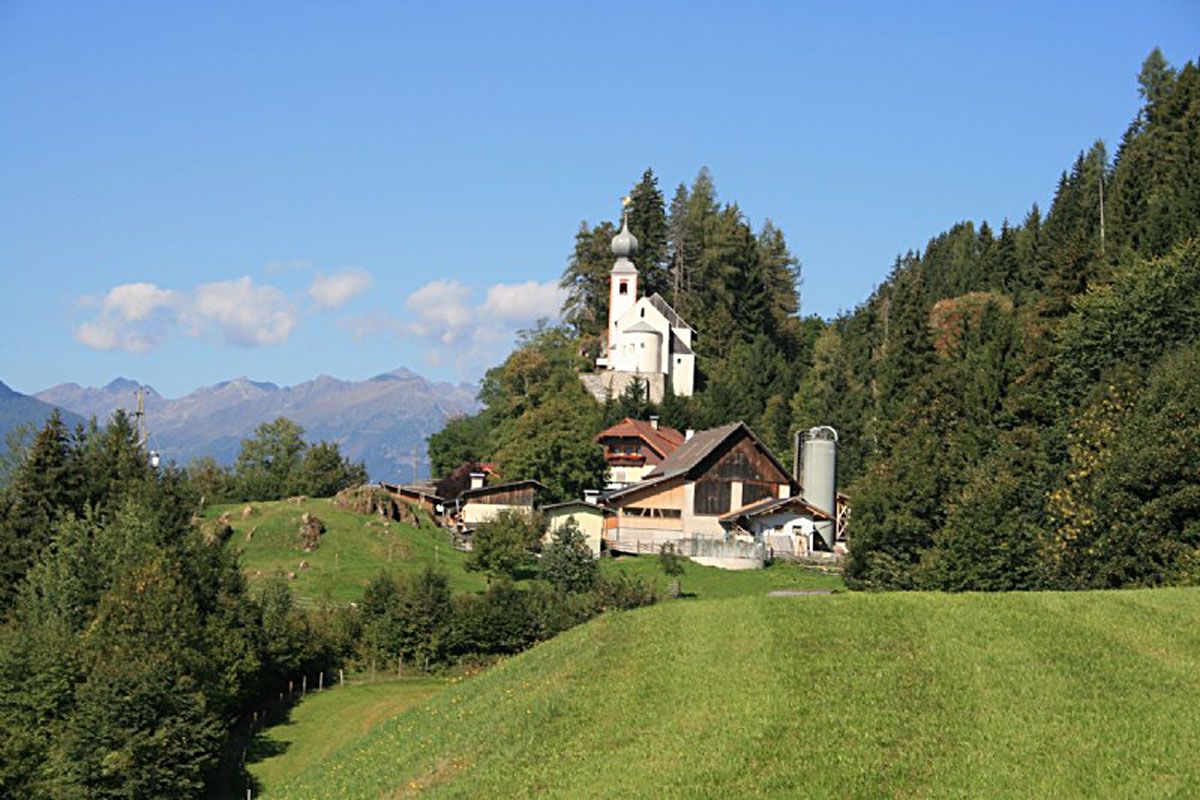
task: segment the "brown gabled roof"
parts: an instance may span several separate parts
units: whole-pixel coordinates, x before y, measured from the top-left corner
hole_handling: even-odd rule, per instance
[[[745,423],[739,421],[714,428],[697,432],[660,463],[646,473],[642,479],[648,480],[660,477],[671,477],[689,472],[738,431],[744,430],[750,438],[784,476],[790,476],[790,472],[781,464]]]
[[[661,456],[666,458],[684,442],[684,436],[678,431],[672,428],[660,425],[657,429],[648,421],[637,420],[627,417],[620,422],[603,431],[596,436],[596,441],[602,443],[605,438],[628,437],[641,438]]]
[[[789,472],[757,437],[749,427],[739,421],[715,428],[697,432],[662,461],[644,474],[642,480],[602,496],[602,502],[621,499],[627,496],[667,482],[673,479],[688,475],[710,455],[739,431],[743,430],[783,476],[790,476]],[[795,487],[795,480],[789,477],[790,483]]]
[[[668,477],[688,472],[740,428],[745,427],[740,421],[715,428],[696,432],[691,438],[686,440],[660,463],[644,475],[644,479],[660,477]]]
[[[719,521],[732,521],[742,517],[752,518],[776,512],[789,506],[795,506],[799,510],[811,514],[816,521],[833,521],[833,517],[829,513],[814,506],[798,496],[792,496],[787,498],[767,498],[751,503],[720,516]]]

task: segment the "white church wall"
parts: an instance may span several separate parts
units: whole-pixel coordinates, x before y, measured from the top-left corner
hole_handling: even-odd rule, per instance
[[[691,354],[677,354],[671,357],[670,373],[672,392],[677,396],[692,396],[694,389],[694,362],[695,356]]]

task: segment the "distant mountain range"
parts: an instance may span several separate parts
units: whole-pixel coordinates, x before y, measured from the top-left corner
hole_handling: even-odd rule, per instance
[[[0,452],[4,449],[5,444],[4,439],[9,431],[19,426],[28,424],[40,429],[54,409],[54,405],[15,391],[0,381]],[[60,409],[65,422],[71,427],[78,423],[83,422],[83,418],[65,410]]]
[[[240,378],[201,388],[179,399],[166,399],[147,385],[145,407],[153,447],[166,459],[183,465],[196,456],[209,455],[222,463],[233,463],[243,438],[251,436],[260,423],[284,416],[303,426],[307,441],[327,440],[338,443],[344,455],[365,462],[372,479],[409,481],[414,477],[414,451],[421,478],[428,475],[425,438],[438,430],[453,416],[478,411],[473,385],[432,382],[402,367],[363,381],[345,381],[326,376],[288,387]],[[93,416],[101,423],[119,408],[133,412],[139,382],[120,377],[102,388],[83,387],[73,383],[62,384],[26,397],[0,384],[0,433],[8,420],[42,422],[53,405],[66,410],[69,425]]]

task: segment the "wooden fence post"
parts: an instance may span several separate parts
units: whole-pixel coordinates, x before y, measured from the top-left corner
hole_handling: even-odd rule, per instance
[[[318,691],[323,690],[323,676],[324,674],[322,670],[319,674]]]
[[[305,674],[302,678],[302,696],[306,696],[307,688],[307,675]]]
[[[339,668],[339,686],[344,686],[344,670],[341,668]]]

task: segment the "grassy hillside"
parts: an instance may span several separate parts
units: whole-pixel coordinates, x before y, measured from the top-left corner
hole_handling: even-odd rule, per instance
[[[731,571],[685,561],[683,575],[679,577],[681,591],[685,597],[703,600],[765,594],[776,589],[842,589],[845,585],[839,573],[826,573],[791,563],[779,562],[761,570]],[[671,580],[662,573],[656,556],[625,556],[601,561],[602,574],[620,574],[652,582],[664,595]]]
[[[248,768],[255,787],[278,785],[283,782],[301,765],[319,763],[333,755],[348,742],[357,742],[376,727],[409,707],[425,700],[446,686],[445,680],[437,678],[412,679],[349,683],[343,687],[310,695],[304,702],[292,709],[286,722],[275,725],[256,738],[247,756]]]
[[[297,504],[287,501],[209,506],[204,516],[215,521],[222,513],[229,512],[234,533],[227,546],[241,551],[241,563],[252,583],[273,575],[297,574],[291,588],[301,602],[349,602],[359,599],[367,582],[382,570],[403,574],[415,573],[431,562],[447,573],[454,591],[480,591],[486,588],[486,576],[464,570],[465,554],[453,548],[447,534],[430,523],[420,529],[394,522],[386,524],[378,516],[357,514],[336,509],[328,499],[307,499]],[[681,579],[682,591],[700,600],[763,593],[775,588],[836,588],[843,585],[840,576],[823,574],[789,564],[778,564],[762,571],[732,572],[689,562]],[[656,557],[605,559],[601,568],[608,574],[621,573],[654,581],[664,592],[669,580],[660,572]],[[298,532],[302,513],[315,514],[328,528],[315,552],[305,554]],[[252,509],[249,518],[240,516],[246,505]],[[308,569],[300,569],[301,561],[308,561]]]
[[[466,554],[454,549],[446,532],[433,526],[417,528],[372,516],[337,510],[329,499],[307,499],[298,503],[286,501],[211,506],[204,515],[211,521],[230,511],[234,533],[227,545],[240,551],[243,568],[253,583],[269,576],[294,572],[293,592],[302,602],[321,601],[347,602],[359,599],[367,582],[382,570],[406,575],[419,571],[432,562],[445,570],[455,591],[479,591],[487,586],[483,575],[466,572],[462,565]],[[315,551],[305,554],[298,531],[302,514],[308,512],[323,521],[327,529]],[[240,512],[248,505],[253,511],[244,519]],[[301,561],[308,561],[308,569],[300,569]]]
[[[290,798],[438,796],[687,797],[1152,797],[1200,795],[1200,714],[1200,590],[1161,590],[1100,593],[968,595],[868,594],[678,602],[600,618],[443,692],[396,717],[326,760],[308,764],[285,783],[266,785],[266,797]],[[313,719],[310,735],[320,735],[325,722]]]

